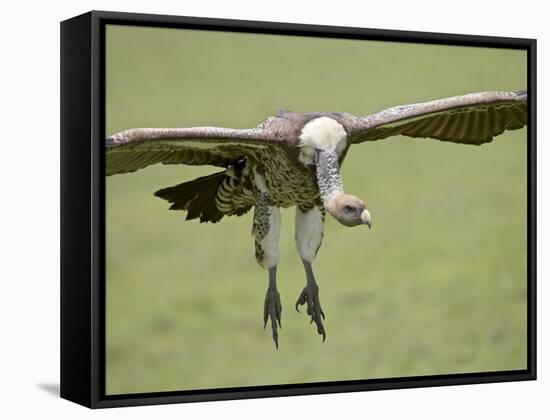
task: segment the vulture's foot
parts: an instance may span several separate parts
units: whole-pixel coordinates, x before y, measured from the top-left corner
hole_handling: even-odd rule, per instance
[[[319,288],[314,278],[310,263],[304,261],[304,266],[306,271],[307,281],[307,285],[302,291],[295,305],[296,310],[299,312],[299,305],[307,304],[307,314],[311,317],[310,322],[311,323],[315,322],[318,334],[323,336],[323,343],[326,338],[326,332],[322,321],[325,319],[325,315],[322,309],[319,297]]]
[[[276,266],[269,269],[269,286],[265,296],[264,307],[264,330],[266,327],[268,318],[271,320],[272,336],[278,350],[278,331],[277,322],[280,329],[281,327],[282,329],[281,322],[282,307],[280,299],[280,295],[276,287]]]

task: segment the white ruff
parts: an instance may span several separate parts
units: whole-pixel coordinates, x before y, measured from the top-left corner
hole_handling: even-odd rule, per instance
[[[295,227],[295,235],[296,245],[302,260],[312,263],[315,258],[317,251],[320,247],[323,235],[323,219],[322,214],[319,208],[315,207],[308,212],[304,213],[296,206]]]
[[[329,151],[336,150],[339,157],[347,145],[347,135],[342,125],[333,119],[328,117],[320,117],[309,122],[302,128],[299,145],[301,148],[299,159],[304,165],[311,165],[315,163],[315,149]]]

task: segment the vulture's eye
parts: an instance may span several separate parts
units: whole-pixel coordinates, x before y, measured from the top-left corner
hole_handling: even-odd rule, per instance
[[[344,207],[344,211],[350,213],[355,211],[355,208],[353,206],[349,205],[345,205]]]

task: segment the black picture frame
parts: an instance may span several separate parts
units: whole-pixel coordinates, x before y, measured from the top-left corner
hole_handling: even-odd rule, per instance
[[[530,380],[536,378],[536,39],[525,39],[357,28],[172,16],[93,11],[61,22],[61,397],[92,408],[299,395],[496,382]],[[443,375],[288,385],[274,385],[239,388],[115,395],[105,395],[105,178],[104,174],[105,96],[105,26],[112,24],[252,33],[294,35],[303,36],[501,48],[526,50],[528,62],[529,120],[528,129],[528,178],[527,252],[528,258],[527,313],[527,370]]]

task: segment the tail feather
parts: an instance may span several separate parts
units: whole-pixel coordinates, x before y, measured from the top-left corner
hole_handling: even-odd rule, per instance
[[[215,198],[220,185],[226,175],[225,170],[211,175],[200,177],[194,180],[182,183],[175,186],[162,189],[155,192],[154,195],[164,199],[172,203],[171,210],[187,210],[186,220],[190,220],[200,218],[200,222],[209,222],[216,223],[225,215],[217,209],[215,202]]]

